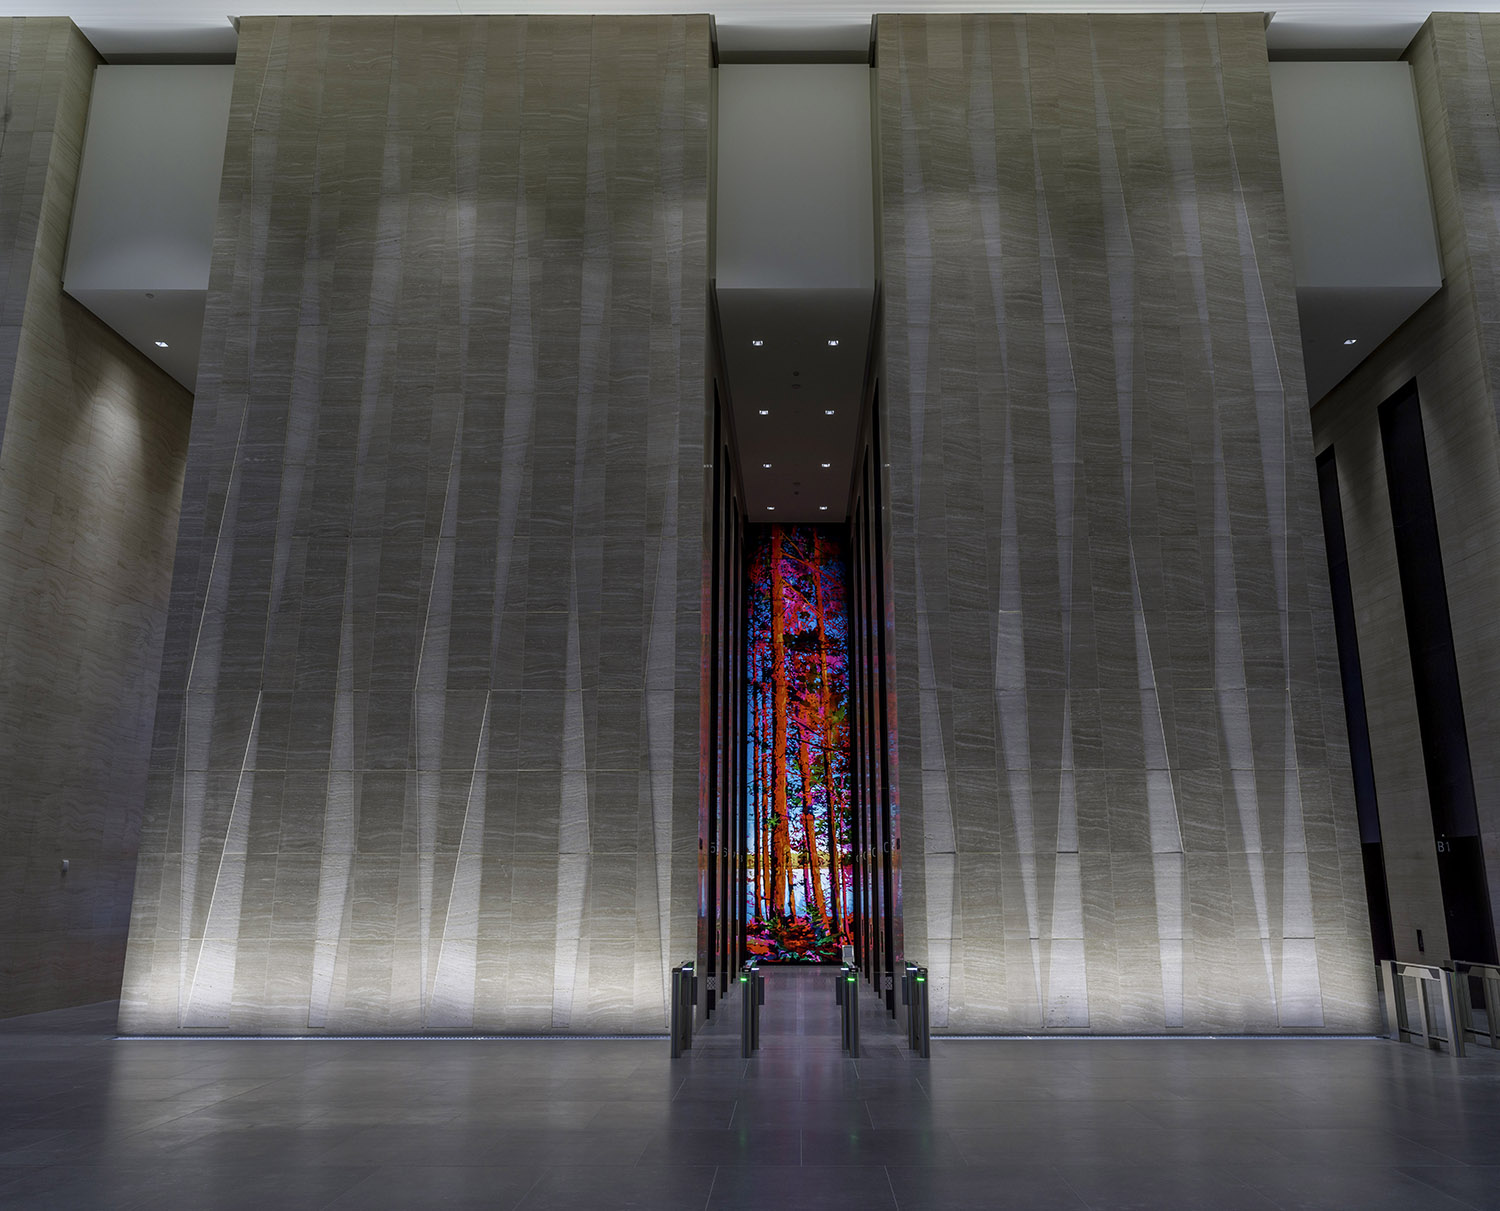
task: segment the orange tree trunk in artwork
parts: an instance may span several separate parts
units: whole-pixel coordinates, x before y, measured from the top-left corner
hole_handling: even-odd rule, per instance
[[[771,774],[770,743],[768,730],[770,722],[770,683],[764,682],[761,692],[761,729],[757,757],[761,772],[761,819],[760,848],[762,864],[760,873],[762,906],[762,919],[769,916],[772,894],[770,873],[771,857]]]
[[[763,918],[764,885],[763,838],[764,834],[762,762],[760,752],[762,732],[762,694],[757,686],[754,691],[754,721],[752,733],[752,743],[754,748],[751,796],[753,801],[754,821],[753,914],[751,919],[758,920]]]
[[[779,527],[773,527],[771,545],[772,717],[772,748],[770,756],[773,792],[771,810],[772,844],[771,851],[772,908],[777,915],[784,917],[790,912],[790,836],[787,809],[787,768],[788,694],[785,631],[785,588],[782,564],[782,535]]]
[[[821,861],[816,835],[809,739],[814,733],[813,721],[804,714],[799,719],[799,762],[803,793],[801,820],[812,897],[810,905],[826,929],[829,924],[829,915],[822,882]]]
[[[826,813],[834,935],[838,934],[838,924],[845,911],[842,901],[843,888],[842,851],[839,835],[832,766],[832,756],[836,739],[836,729],[828,654],[828,640],[825,611],[828,605],[825,600],[821,559],[815,559],[813,574],[816,596],[816,609],[819,622],[818,643],[819,676],[820,682],[819,705],[822,728],[822,758]],[[820,555],[821,539],[815,539],[815,551]]]

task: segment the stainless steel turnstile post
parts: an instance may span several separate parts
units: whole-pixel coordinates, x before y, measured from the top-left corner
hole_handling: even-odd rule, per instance
[[[1482,1041],[1486,1034],[1491,1048],[1500,1048],[1500,995],[1500,967],[1484,964],[1455,961],[1454,965],[1457,988],[1457,1005],[1461,1029],[1466,1037],[1472,1034],[1476,1041]],[[1486,1022],[1486,1030],[1483,1035],[1475,1026],[1469,981],[1480,979]]]
[[[747,964],[739,973],[739,987],[741,994],[742,1013],[741,1028],[741,1048],[742,1058],[749,1059],[760,1046],[760,1011],[765,999],[765,976],[756,966]]]
[[[1456,1003],[1454,972],[1438,967],[1383,959],[1381,966],[1387,1010],[1388,1037],[1399,1043],[1407,1036],[1419,1037],[1423,1046],[1434,1047],[1440,1042],[1446,1042],[1453,1057],[1462,1057],[1464,1053],[1465,1033]],[[1414,980],[1417,993],[1419,1022],[1413,1027],[1407,1012],[1403,980]],[[1438,996],[1437,1012],[1444,1034],[1441,1038],[1434,1036],[1428,1026],[1433,1014],[1429,989]]]
[[[846,963],[840,967],[837,979],[835,1000],[840,1012],[841,1036],[841,1048],[853,1058],[858,1058],[860,1053],[859,1034],[859,1007],[858,970],[855,966]]]
[[[669,985],[670,989],[670,1017],[669,1026],[671,1059],[680,1058],[685,1051],[691,1049],[694,1013],[696,1002],[696,982],[695,963],[685,963],[672,969]]]
[[[906,1012],[906,1029],[908,1048],[915,1051],[919,1049],[914,991],[915,977],[919,969],[917,964],[908,961],[903,967],[901,982],[901,1002]]]
[[[916,1017],[917,1041],[916,1049],[920,1058],[930,1060],[930,1048],[931,1036],[930,1027],[928,970],[924,967],[919,967],[913,976],[914,1008]]]

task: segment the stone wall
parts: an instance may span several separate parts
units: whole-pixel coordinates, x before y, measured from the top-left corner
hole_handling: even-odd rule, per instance
[[[708,18],[348,18],[243,21],[121,1019],[126,1031],[660,1030],[664,1027],[669,966],[696,953],[707,438],[705,375],[710,55]]]
[[[1420,400],[1492,913],[1500,906],[1500,636],[1494,604],[1500,600],[1500,565],[1494,539],[1500,528],[1500,391],[1500,228],[1492,202],[1500,184],[1495,98],[1500,86],[1500,21],[1491,15],[1434,14],[1407,50],[1416,84],[1444,274],[1444,288],[1313,409],[1313,429],[1318,450],[1333,447],[1339,478],[1397,957],[1411,962],[1450,958],[1434,835],[1377,409],[1400,387],[1415,379]],[[1418,929],[1423,931],[1425,950],[1417,950]]]
[[[956,1030],[1367,1030],[1378,1017],[1262,19],[1252,14],[1214,17],[882,16],[878,29],[879,178],[905,954],[931,968],[934,1025]]]
[[[0,653],[0,1017],[107,1000],[119,994],[191,408],[189,394],[61,291],[61,272],[97,54],[67,19],[0,19],[0,87],[4,93],[4,127],[0,145]]]

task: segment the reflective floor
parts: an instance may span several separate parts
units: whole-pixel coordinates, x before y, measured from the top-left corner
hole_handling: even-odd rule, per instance
[[[6,1208],[855,1208],[1500,1208],[1500,1053],[1474,1047],[1462,1061],[1382,1041],[935,1041],[930,1063],[910,1059],[872,997],[865,1002],[863,1059],[841,1057],[830,972],[772,971],[759,1057],[740,1060],[735,1005],[683,1061],[669,1061],[665,1042],[303,1042],[113,1041],[111,1005],[0,1022],[0,1207]]]

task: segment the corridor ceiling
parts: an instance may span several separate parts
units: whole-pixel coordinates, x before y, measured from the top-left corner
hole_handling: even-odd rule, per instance
[[[70,16],[111,61],[231,56],[234,52],[235,34],[224,9],[233,8],[236,15],[412,14],[459,15],[523,13],[615,14],[711,11],[715,15],[721,54],[727,58],[827,56],[846,59],[862,55],[868,45],[870,16],[879,11],[928,12],[990,11],[1087,13],[1263,11],[1271,5],[1244,0],[905,0],[882,5],[865,0],[339,0],[0,0],[0,15]],[[1267,36],[1273,54],[1288,57],[1396,57],[1433,9],[1407,0],[1288,0],[1274,5]],[[1500,0],[1464,0],[1463,11],[1500,11]]]

